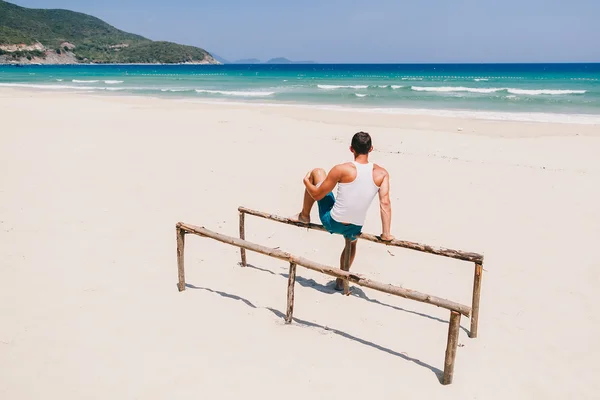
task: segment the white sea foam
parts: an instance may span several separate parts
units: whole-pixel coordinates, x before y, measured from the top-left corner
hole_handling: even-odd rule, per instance
[[[410,88],[414,91],[433,92],[460,92],[483,93],[494,93],[496,92],[505,91],[511,94],[520,95],[557,95],[580,94],[586,93],[586,90],[565,90],[543,89],[538,90],[509,88],[480,88],[458,87],[427,87],[413,86]]]
[[[410,88],[414,91],[435,92],[461,92],[484,93],[492,93],[500,91],[505,89],[499,88],[479,88],[457,87],[425,87],[413,86]]]
[[[104,83],[109,84],[119,84],[124,82],[125,81],[115,80],[105,80]]]
[[[183,92],[190,91],[193,89],[186,89],[182,88],[180,89],[161,89],[161,92]]]
[[[368,88],[368,85],[324,85],[320,84],[316,86],[320,89],[330,90],[341,89],[364,89]]]
[[[0,83],[0,87],[16,87],[36,89],[62,90],[66,89],[75,90],[88,90],[103,89],[101,88],[83,86],[61,85],[45,85],[35,84],[13,83]]]
[[[387,89],[385,88],[398,89],[403,87],[405,86],[399,85],[379,85],[376,87]]]
[[[478,81],[476,82],[483,81],[489,81],[489,79],[483,78],[475,78],[474,81]]]
[[[519,89],[507,88],[508,93],[519,95],[557,95],[580,94],[585,94],[587,90],[552,90],[548,89],[534,90]]]
[[[56,79],[56,81],[61,82],[64,80],[62,79]]]
[[[217,94],[233,96],[250,97],[264,97],[273,95],[275,92],[248,91],[230,91],[214,90],[196,89],[195,91],[198,93],[202,93]]]
[[[75,79],[71,81],[74,83],[96,83],[100,81],[98,80],[77,80]]]
[[[355,93],[353,94],[357,97],[363,98],[361,97],[365,97],[368,95],[366,94]]]

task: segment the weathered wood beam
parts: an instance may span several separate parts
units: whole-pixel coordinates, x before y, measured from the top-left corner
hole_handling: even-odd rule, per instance
[[[180,292],[185,290],[185,283],[184,262],[184,258],[185,232],[178,225],[176,229],[177,245],[177,252],[178,274],[178,288]]]
[[[240,211],[239,218],[239,229],[240,239],[245,240],[245,213],[241,212]],[[245,268],[247,264],[246,259],[246,253],[244,248],[240,248],[241,260],[241,266]]]
[[[419,251],[423,252],[447,257],[482,264],[484,258],[481,254],[462,251],[439,247],[436,247],[418,243],[395,239],[391,241],[384,241],[375,235],[367,233],[363,233],[358,237],[361,239],[390,246],[400,247]],[[252,215],[266,219],[275,221],[304,228],[317,230],[326,231],[324,227],[320,225],[312,223],[303,223],[298,221],[294,221],[287,218],[275,215],[246,208],[247,207],[238,207],[239,212]]]
[[[458,342],[458,338],[460,329],[461,314],[453,311],[451,313],[446,351],[444,368],[443,379],[442,383],[445,385],[451,384],[453,380],[453,376],[455,360]]]
[[[283,260],[287,261],[324,274],[338,278],[344,279],[356,284],[386,293],[433,305],[457,312],[469,318],[472,308],[455,302],[419,292],[413,290],[373,281],[361,275],[344,271],[317,263],[302,257],[296,256],[278,249],[271,248],[236,238],[214,232],[205,228],[178,222],[177,227],[186,232],[208,237],[221,242]]]
[[[469,334],[469,338],[476,338],[478,334],[478,324],[480,304],[481,288],[483,268],[482,264],[475,263],[474,281],[472,301],[472,311],[471,324]]]
[[[290,324],[292,322],[294,305],[294,289],[296,277],[296,264],[291,261],[289,269],[288,283],[287,294],[287,302],[286,315],[285,320],[286,324]]]

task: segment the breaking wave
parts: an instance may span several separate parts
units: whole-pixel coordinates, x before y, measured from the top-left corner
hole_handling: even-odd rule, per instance
[[[264,97],[273,95],[275,92],[248,91],[227,91],[215,90],[199,89],[194,90],[198,93],[216,94],[233,96],[250,97]]]
[[[537,90],[515,89],[510,88],[505,90],[509,93],[519,95],[558,95],[579,94],[585,94],[587,90],[555,90],[545,89]]]
[[[542,89],[538,90],[528,89],[504,88],[480,88],[458,87],[429,87],[411,86],[411,90],[415,91],[430,92],[460,92],[483,93],[495,93],[504,91],[511,94],[520,95],[557,95],[580,94],[585,94],[587,90],[560,90]]]
[[[365,89],[369,87],[368,85],[326,85],[320,84],[316,86],[320,89],[330,90],[341,89]]]

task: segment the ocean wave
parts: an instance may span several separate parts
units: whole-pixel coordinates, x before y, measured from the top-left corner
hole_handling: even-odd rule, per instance
[[[401,85],[378,85],[376,86],[369,86],[369,88],[374,88],[391,89],[399,89],[405,87]]]
[[[435,92],[461,92],[484,93],[492,93],[505,90],[501,88],[479,88],[457,87],[425,87],[413,86],[410,88],[414,91]]]
[[[276,92],[271,92],[249,91],[230,91],[214,90],[196,89],[195,91],[198,93],[202,93],[217,94],[234,96],[249,97],[264,97],[273,95]]]
[[[326,85],[320,84],[316,86],[320,89],[330,90],[341,89],[365,89],[369,87],[368,85]]]
[[[186,89],[182,88],[180,89],[161,89],[161,92],[190,92],[194,90],[192,89]]]
[[[98,80],[77,80],[75,79],[71,81],[74,83],[96,83],[100,81]]]
[[[458,87],[425,87],[413,86],[410,88],[414,91],[435,92],[460,92],[483,93],[493,93],[505,91],[505,92],[516,95],[557,95],[580,94],[585,94],[587,90],[565,90],[543,89],[536,90],[532,89],[501,88],[480,88]]]
[[[368,95],[366,94],[354,93],[355,96],[361,98],[365,97]]]
[[[13,83],[0,83],[0,87],[16,87],[38,89],[62,90],[61,89],[89,90],[102,89],[102,88],[82,86],[62,85],[51,85],[35,84]]]
[[[115,80],[105,80],[104,83],[109,84],[119,84],[124,82],[125,81]]]
[[[553,90],[547,89],[535,90],[517,89],[509,88],[505,90],[509,93],[519,95],[557,95],[580,94],[585,94],[587,90]]]
[[[62,79],[56,79],[56,81],[61,82],[64,80]]]
[[[475,78],[474,81],[478,81],[476,82],[483,81],[489,81],[489,79],[483,78]]]

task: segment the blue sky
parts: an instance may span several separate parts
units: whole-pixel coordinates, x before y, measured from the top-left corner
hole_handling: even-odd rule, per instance
[[[355,0],[308,0],[302,1],[270,0],[221,0],[217,1],[187,0],[109,0],[95,1],[73,0],[8,0],[22,6],[40,8],[65,8],[94,15],[121,29],[157,40],[168,40],[202,47],[227,59],[258,58],[263,60],[280,56],[296,60],[312,60],[321,62],[570,62],[600,61],[600,0]]]

